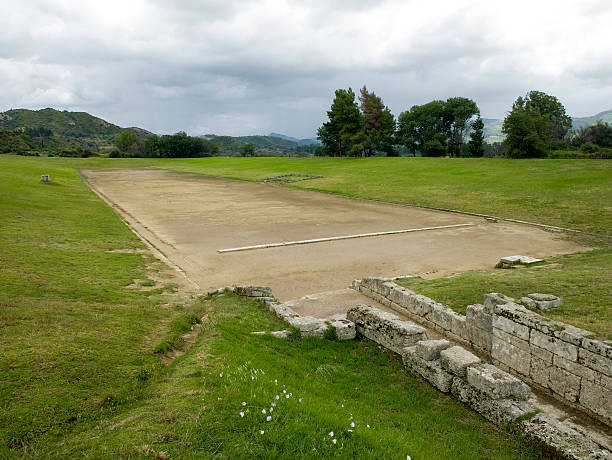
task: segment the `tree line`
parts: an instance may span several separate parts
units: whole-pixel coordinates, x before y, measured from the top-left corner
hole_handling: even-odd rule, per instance
[[[400,114],[397,120],[378,95],[364,87],[360,90],[359,105],[352,89],[337,89],[330,109],[327,113],[329,119],[318,130],[317,135],[325,154],[333,156],[371,156],[377,154],[392,156],[399,155],[397,147],[402,146],[416,156],[417,152],[425,156],[482,156],[484,152],[484,124],[480,118],[480,112],[475,102],[470,99],[461,97],[451,98],[445,101],[438,100],[422,105],[415,105],[411,109]],[[471,132],[469,142],[464,142],[467,132]]]
[[[484,143],[484,123],[480,116],[480,110],[473,100],[463,97],[453,97],[446,100],[435,100],[422,105],[415,105],[395,118],[381,98],[364,86],[357,101],[355,93],[349,88],[336,90],[334,99],[327,114],[328,119],[317,131],[323,153],[332,156],[369,156],[379,154],[396,157],[401,149],[414,155],[464,157],[481,157],[487,151],[495,155],[502,154],[512,158],[535,157],[545,157],[553,149],[580,149],[585,152],[593,152],[612,147],[612,125],[600,122],[576,132],[572,130],[572,121],[557,98],[540,91],[530,91],[526,96],[517,98],[503,123],[502,132],[506,135],[504,143],[491,146]]]
[[[204,138],[188,136],[185,132],[179,132],[173,135],[150,135],[143,140],[134,133],[130,131],[124,131],[117,137],[116,142],[118,151],[110,155],[116,157],[124,156],[139,157],[180,158],[205,157],[217,154],[219,150],[218,146],[212,142]]]

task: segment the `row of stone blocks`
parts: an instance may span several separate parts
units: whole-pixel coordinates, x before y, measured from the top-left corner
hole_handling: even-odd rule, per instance
[[[452,395],[481,414],[489,420],[498,425],[515,422],[519,417],[535,413],[536,408],[529,399],[532,395],[529,387],[519,379],[491,364],[484,363],[475,355],[459,346],[454,346],[447,340],[427,340],[426,329],[409,321],[401,320],[395,315],[362,305],[350,309],[347,314],[348,319],[354,322],[357,333],[401,355],[405,366],[421,376],[439,390]],[[577,459],[582,458],[602,459],[610,457],[611,453],[594,442],[586,435],[543,414],[539,414],[520,422],[520,428],[528,437],[563,458]]]
[[[272,295],[271,288],[262,286],[232,286],[211,291],[210,290],[209,295],[219,294],[225,291],[233,292],[238,295],[262,300],[265,306],[277,316],[299,330],[302,337],[311,337],[322,338],[331,327],[335,329],[338,340],[351,340],[355,338],[355,326],[353,322],[347,320],[345,315],[339,314],[323,320],[309,316],[301,316],[283,303],[276,300]],[[280,337],[286,336],[286,334],[275,334],[271,334]],[[288,331],[276,331],[279,332],[288,333]]]
[[[608,425],[612,427],[612,344],[592,339],[590,332],[559,322],[550,320],[515,303],[513,299],[497,293],[485,294],[483,305],[469,305],[464,316],[433,300],[404,288],[386,278],[365,278],[354,282],[353,287],[383,304],[407,313],[415,321],[435,329],[457,342],[468,345],[486,356],[490,356],[494,364],[547,391],[552,395],[590,413]]]

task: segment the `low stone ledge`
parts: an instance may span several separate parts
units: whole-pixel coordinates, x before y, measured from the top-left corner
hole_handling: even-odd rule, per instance
[[[513,399],[495,399],[471,385],[459,377],[454,377],[451,388],[451,394],[461,401],[469,406],[485,417],[488,420],[498,425],[514,422],[519,417],[535,411],[535,407],[528,401],[520,401]]]
[[[447,340],[443,339],[437,340],[425,340],[417,342],[415,349],[417,356],[422,359],[426,361],[438,360],[440,357],[440,352],[450,347],[451,343]]]
[[[426,380],[433,386],[441,392],[447,393],[451,390],[452,381],[454,376],[450,373],[443,369],[439,360],[424,360],[418,356],[417,346],[406,348],[402,354],[402,359],[405,366],[418,374]]]
[[[453,374],[465,378],[468,366],[480,363],[480,359],[469,351],[459,346],[454,346],[440,351],[440,358],[442,366]]]
[[[397,316],[366,305],[359,305],[350,309],[347,313],[347,318],[354,323],[358,333],[401,355],[403,349],[410,346],[415,345],[418,341],[427,339],[426,332],[424,328],[409,321],[402,321]]]
[[[544,450],[558,458],[577,460],[582,459],[608,459],[612,458],[612,453],[595,442],[590,438],[581,432],[558,421],[544,414],[540,413],[528,420],[522,421],[520,425],[521,430],[528,439],[540,445]]]
[[[490,364],[477,364],[467,368],[467,382],[493,399],[504,399],[513,398],[519,400],[527,400],[531,395],[531,390],[527,385],[517,378],[509,374]]]
[[[494,313],[496,306],[509,303],[513,303],[514,299],[503,294],[499,293],[489,293],[484,295],[484,311],[488,314]]]
[[[329,318],[328,321],[329,325],[335,328],[337,337],[339,341],[349,340],[353,340],[356,336],[356,329],[355,324],[351,321],[347,319],[346,314],[342,315],[335,315]]]
[[[257,298],[262,297],[270,297],[272,294],[271,288],[263,286],[235,286],[235,293],[238,295]]]
[[[302,337],[315,337],[320,338],[324,337],[326,331],[328,326],[325,322],[319,319],[309,316],[296,316],[288,319],[289,324],[296,328],[300,331]]]

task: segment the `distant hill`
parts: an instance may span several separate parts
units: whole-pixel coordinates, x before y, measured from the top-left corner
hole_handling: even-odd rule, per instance
[[[275,137],[295,142],[299,145],[303,145],[318,144],[320,143],[318,139],[314,138],[308,138],[300,139],[285,135],[277,133],[271,133],[267,136],[271,137]]]
[[[487,119],[483,118],[485,141],[490,143],[503,141],[504,136],[501,131],[503,123],[503,119]],[[572,124],[573,130],[578,130],[594,124],[598,121],[612,123],[612,110],[608,110],[589,117],[572,117]]]
[[[122,128],[85,112],[76,112],[60,111],[50,108],[39,110],[15,109],[0,113],[0,129],[24,134],[42,128],[51,132],[43,136],[31,136],[35,149],[42,149],[53,152],[66,150],[85,149],[95,151],[115,149],[115,139],[122,131],[129,130],[144,138],[152,133],[140,128]]]
[[[238,154],[245,144],[250,143],[254,145],[256,153],[275,156],[281,156],[304,153],[313,153],[315,147],[309,144],[299,144],[297,140],[293,140],[271,135],[267,136],[242,136],[238,137],[228,136],[220,136],[212,134],[202,136],[219,146],[219,153],[222,155],[231,155]]]

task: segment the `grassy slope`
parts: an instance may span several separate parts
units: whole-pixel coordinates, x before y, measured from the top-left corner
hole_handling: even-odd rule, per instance
[[[398,361],[364,341],[346,344],[313,342],[285,342],[247,335],[250,330],[280,328],[281,324],[268,313],[233,297],[217,299],[205,324],[205,335],[192,351],[165,371],[151,349],[169,334],[163,324],[193,314],[193,307],[164,308],[159,290],[147,292],[124,289],[135,278],[144,278],[148,254],[107,252],[114,249],[141,249],[141,245],[117,217],[80,182],[73,168],[104,164],[87,160],[36,161],[30,158],[0,157],[0,312],[0,406],[0,456],[53,457],[80,456],[148,456],[159,449],[181,456],[275,457],[315,454],[345,457],[388,457],[410,453],[430,458],[440,452],[452,458],[538,458],[519,438],[500,431],[448,397],[439,394],[418,379],[405,374]],[[249,400],[252,414],[272,397],[271,380],[273,375],[294,392],[304,396],[304,406],[288,403],[279,423],[266,429],[270,437],[257,437],[260,423],[237,415],[240,400],[247,400],[250,394],[249,367],[266,371],[254,385],[260,395]],[[343,449],[330,445],[326,430],[335,429]],[[352,438],[347,431],[349,409],[358,425]],[[38,176],[50,172],[53,184],[40,184]],[[363,423],[371,423],[372,431],[364,431]],[[216,379],[219,371],[231,379]]]
[[[0,416],[0,454],[7,445],[17,448],[42,435],[50,437],[66,435],[74,426],[97,419],[113,401],[135,398],[139,393],[137,375],[143,368],[157,361],[144,344],[147,334],[161,329],[160,322],[174,313],[160,307],[159,290],[146,293],[123,288],[137,278],[145,278],[145,264],[153,259],[149,254],[109,253],[111,249],[135,249],[143,247],[140,242],[97,197],[82,184],[73,168],[63,168],[59,164],[42,166],[32,162],[1,158],[0,163],[0,340],[0,398],[2,409]],[[40,184],[39,175],[48,171],[54,179],[52,184]]]
[[[199,339],[189,352],[151,382],[150,391],[142,401],[103,419],[97,427],[74,435],[59,446],[49,446],[59,456],[73,456],[86,452],[88,456],[103,458],[122,456],[172,458],[212,457],[229,458],[403,458],[408,454],[415,458],[497,459],[540,458],[537,452],[527,447],[519,437],[498,429],[448,396],[440,393],[418,378],[406,373],[398,359],[368,341],[341,343],[316,340],[283,340],[249,334],[255,330],[275,330],[286,326],[252,301],[224,295],[201,301],[200,308],[208,313]],[[50,451],[43,448],[35,453],[44,457]]]

